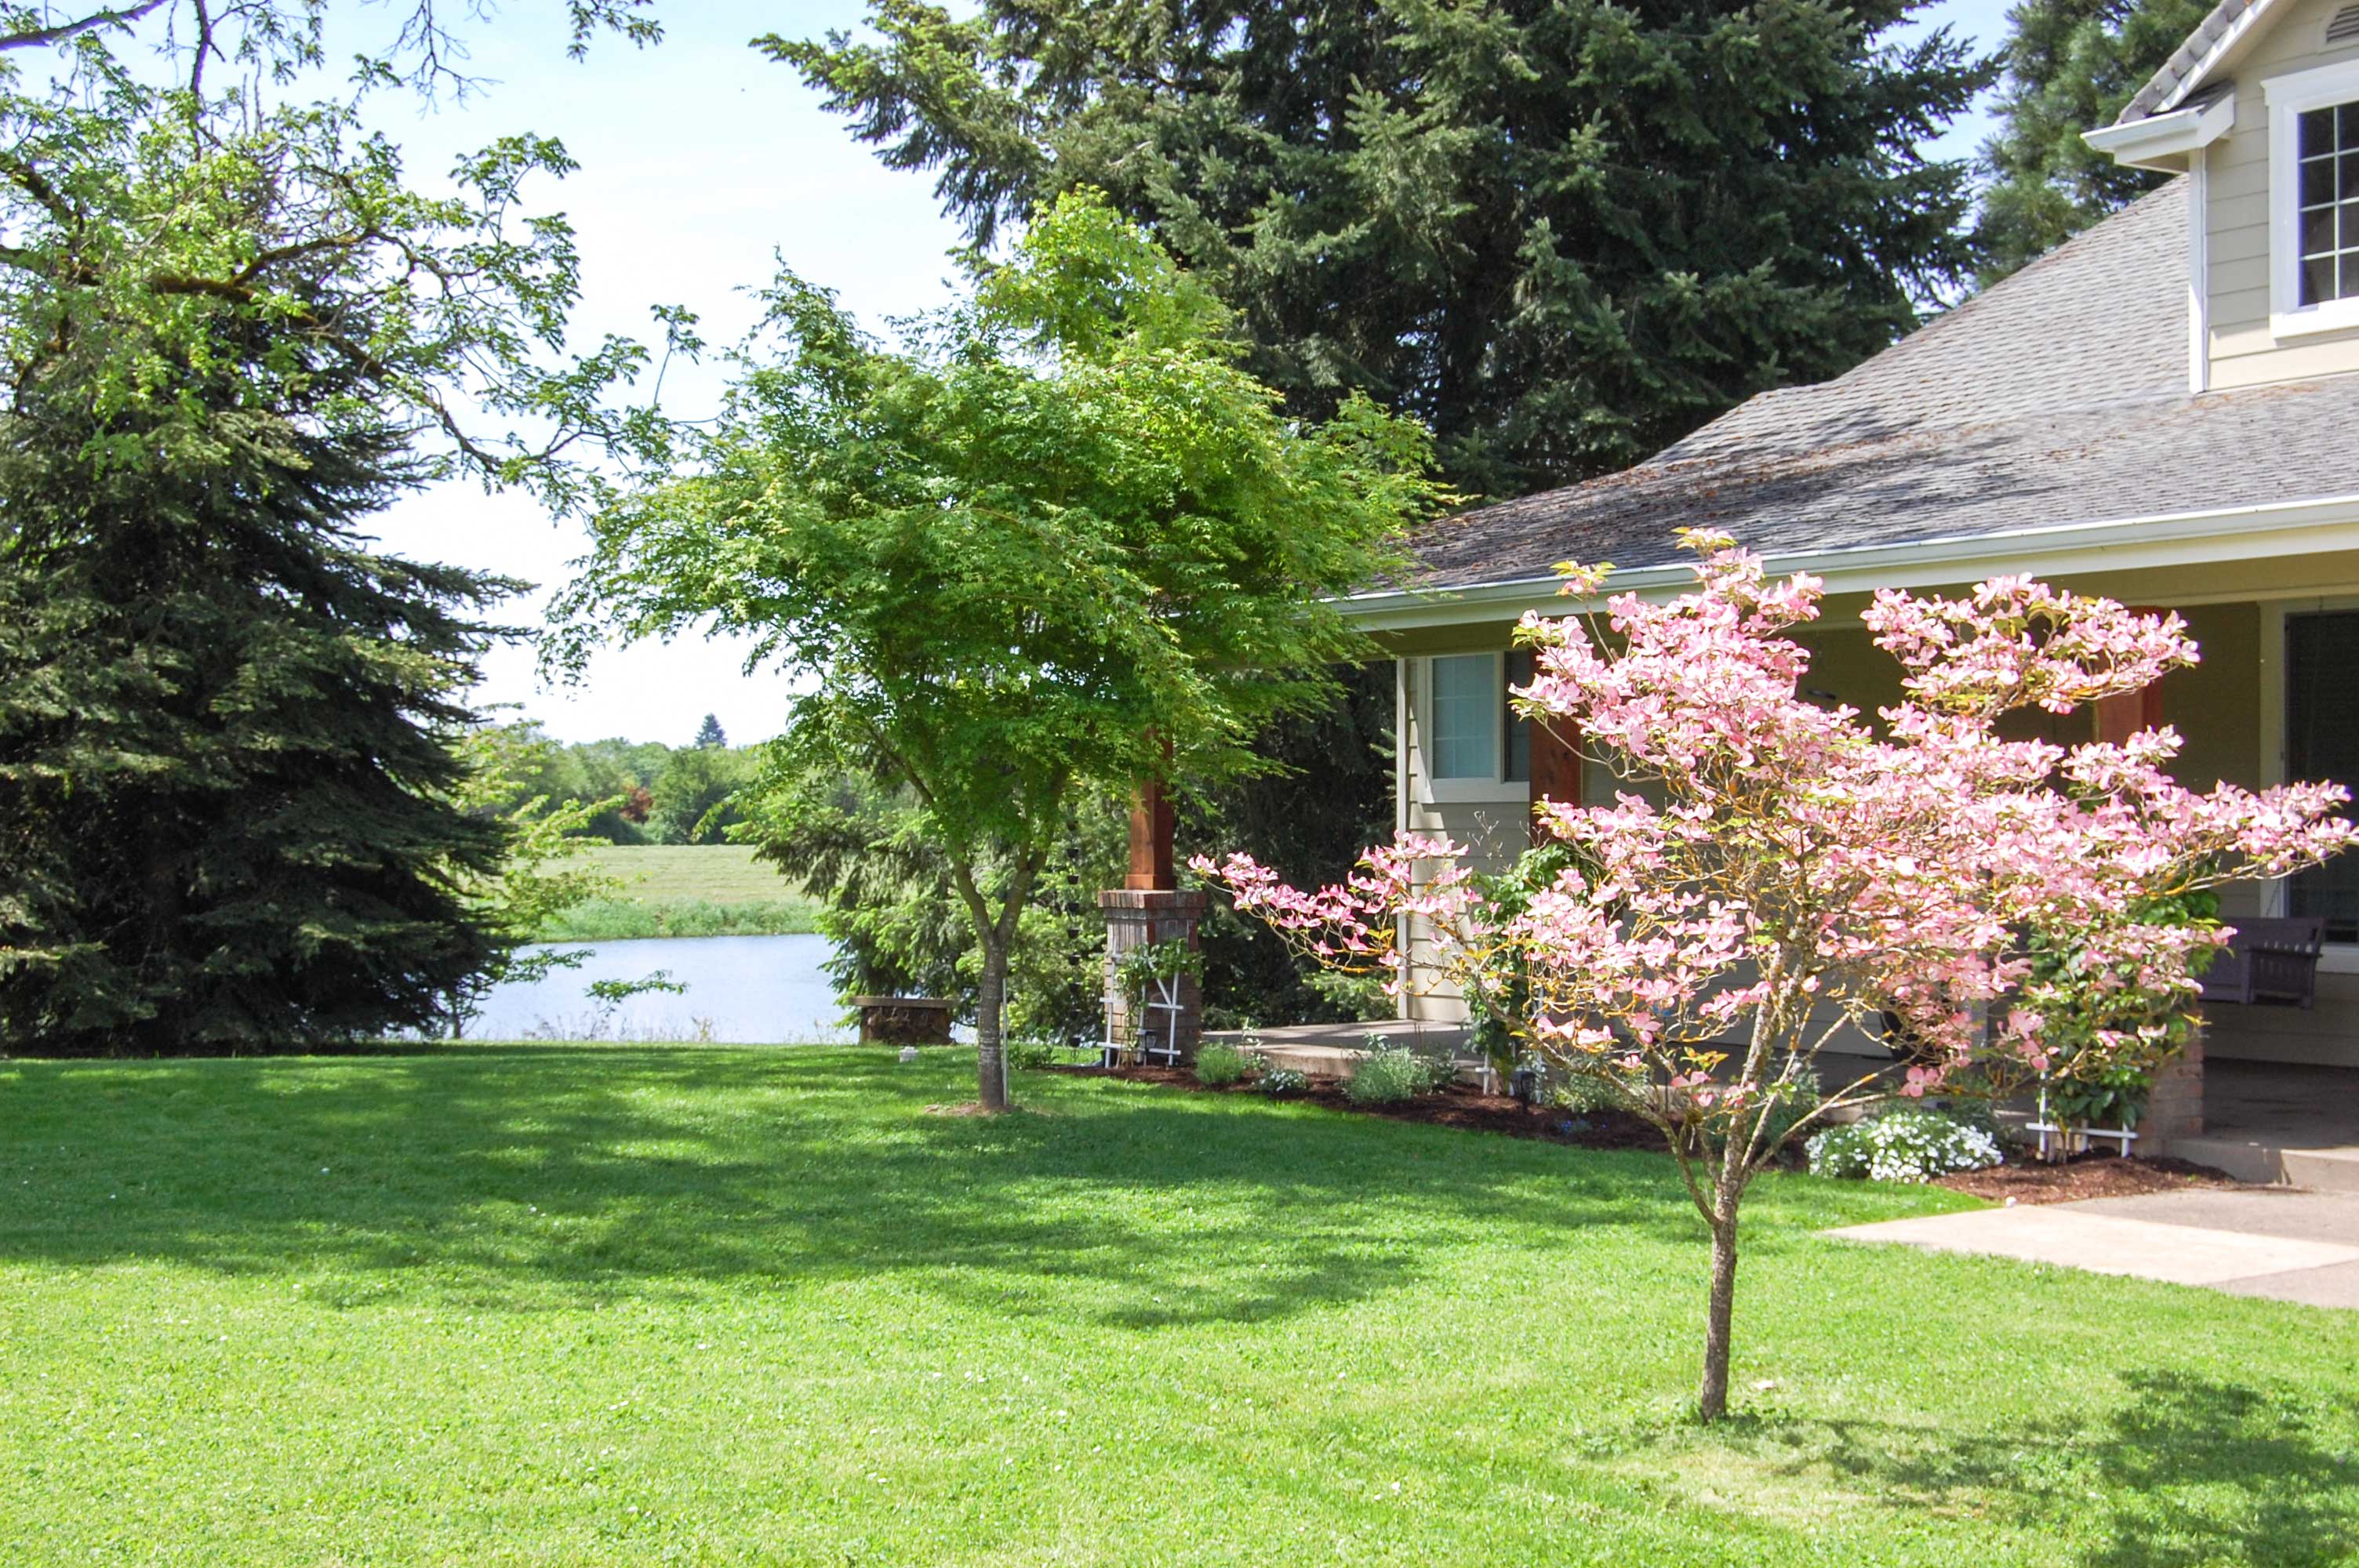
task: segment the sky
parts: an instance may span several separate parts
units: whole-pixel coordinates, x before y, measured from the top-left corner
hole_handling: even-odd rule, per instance
[[[560,6],[538,0],[510,0],[493,25],[472,29],[470,71],[492,81],[479,97],[430,109],[386,99],[376,118],[420,172],[446,168],[454,155],[520,129],[558,136],[582,167],[538,196],[575,223],[583,261],[583,296],[574,323],[583,343],[611,330],[651,341],[650,306],[680,303],[701,314],[709,341],[732,341],[755,314],[743,288],[769,279],[778,260],[837,294],[847,308],[872,327],[947,300],[958,231],[938,212],[929,176],[886,170],[788,69],[745,47],[759,33],[809,36],[860,21],[858,0],[701,0],[661,5],[667,39],[647,51],[604,38],[578,64],[564,58]],[[529,647],[501,647],[489,655],[479,701],[513,705],[566,741],[610,737],[686,744],[707,711],[716,714],[734,743],[763,740],[780,729],[788,682],[778,672],[745,673],[741,645],[695,639],[603,650],[577,685],[544,685]],[[553,522],[531,498],[450,482],[404,500],[380,520],[379,537],[395,553],[465,565],[540,584],[539,591],[503,608],[504,622],[529,625],[586,545],[578,523]],[[1945,0],[1924,12],[1920,26],[1949,25],[1988,49],[2004,38],[2005,0]],[[665,379],[666,406],[690,416],[711,408],[720,384],[712,367],[671,367]],[[1961,122],[1935,146],[1944,157],[1970,153],[1989,129],[1986,110]]]

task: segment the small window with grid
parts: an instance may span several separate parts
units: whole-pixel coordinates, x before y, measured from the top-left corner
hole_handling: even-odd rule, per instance
[[[2298,124],[2299,271],[2299,304],[2306,307],[2359,295],[2359,102],[2302,112]]]

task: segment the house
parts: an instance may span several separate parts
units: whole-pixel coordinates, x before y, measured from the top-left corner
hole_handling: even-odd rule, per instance
[[[2053,720],[2056,740],[2167,720],[2187,738],[2180,775],[2194,786],[2321,776],[2359,784],[2359,5],[2341,0],[2224,0],[2114,123],[2087,135],[2119,161],[2178,175],[2147,197],[1836,380],[1761,395],[1628,471],[1443,520],[1421,535],[1416,582],[1356,599],[1353,612],[1396,654],[1399,718],[1398,827],[1446,833],[1495,860],[1521,849],[1534,795],[1610,800],[1608,780],[1582,776],[1577,755],[1514,718],[1505,693],[1519,673],[1509,629],[1527,609],[1563,614],[1552,563],[1612,561],[1616,589],[1678,591],[1690,580],[1671,541],[1677,525],[1713,526],[1767,557],[1773,571],[1810,570],[1828,581],[1827,617],[1814,634],[1813,687],[1868,710],[1898,696],[1897,665],[1871,644],[1857,614],[1875,587],[1955,591],[1993,574],[2019,573],[2185,617],[2205,657],[2112,712]],[[2215,1091],[2238,1063],[2284,1067],[2254,1093],[2304,1107],[2338,1094],[2359,1122],[2359,1076],[2322,1088],[2293,1069],[2359,1069],[2359,855],[2284,882],[2244,888],[2230,913],[2323,915],[2329,937],[2315,1009],[2214,1006],[2205,1048]],[[1428,995],[1403,1003],[1413,1017],[1441,1024],[1458,1016],[1453,998]]]

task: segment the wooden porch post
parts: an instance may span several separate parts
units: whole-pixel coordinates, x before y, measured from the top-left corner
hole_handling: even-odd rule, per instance
[[[1544,720],[1537,718],[1530,719],[1528,800],[1535,808],[1544,799],[1577,806],[1582,802],[1582,759],[1578,747],[1578,738],[1569,719]],[[1537,848],[1551,838],[1535,813],[1530,818],[1530,842]]]
[[[2159,678],[2137,691],[2099,700],[2093,705],[2094,739],[2103,743],[2120,744],[2140,730],[2158,727],[2163,721],[2162,684]],[[2150,607],[2129,607],[2137,615],[2159,615],[2165,611]]]

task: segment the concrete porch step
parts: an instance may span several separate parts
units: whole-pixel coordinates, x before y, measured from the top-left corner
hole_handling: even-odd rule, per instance
[[[2166,1152],[2171,1156],[2220,1169],[2243,1181],[2295,1186],[2322,1192],[2359,1194],[2359,1145],[2299,1148],[2234,1137],[2199,1136],[2171,1140]]]

